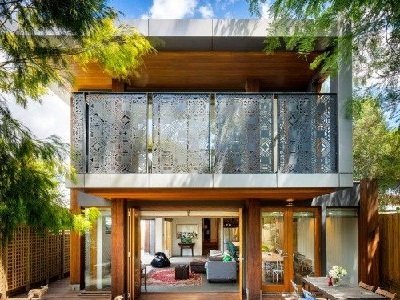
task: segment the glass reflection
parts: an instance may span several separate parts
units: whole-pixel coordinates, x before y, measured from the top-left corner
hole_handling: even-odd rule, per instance
[[[309,275],[314,275],[314,267],[315,247],[314,243],[315,223],[315,218],[313,212],[293,212],[293,230],[294,262],[294,279],[295,283],[300,284],[302,277]]]
[[[91,230],[85,233],[85,290],[110,290],[111,282],[111,211],[108,207],[104,209],[100,209],[101,214],[93,226]]]
[[[284,216],[283,212],[263,212],[261,224],[262,228],[262,277],[262,281],[264,284],[273,285],[282,284],[284,276],[284,256],[283,252],[284,238]]]

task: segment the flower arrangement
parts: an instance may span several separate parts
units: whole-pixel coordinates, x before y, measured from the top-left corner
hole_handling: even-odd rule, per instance
[[[178,232],[177,234],[177,238],[181,240],[181,243],[187,243],[185,244],[191,243],[194,241],[192,240],[197,238],[197,233],[195,232]]]
[[[346,274],[347,276],[347,270],[340,266],[333,266],[329,271],[329,276],[333,279],[334,283],[336,283],[340,281]]]

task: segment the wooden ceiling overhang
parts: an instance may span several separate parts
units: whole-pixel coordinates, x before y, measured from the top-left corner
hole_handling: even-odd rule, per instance
[[[299,92],[310,91],[310,84],[320,80],[318,72],[310,69],[310,62],[329,45],[331,37],[322,32],[318,37],[314,52],[306,56],[295,52],[281,51],[268,55],[263,51],[265,40],[269,38],[286,37],[291,35],[291,28],[287,28],[272,35],[268,29],[272,29],[269,20],[233,19],[204,19],[164,20],[151,19],[147,20],[128,20],[128,25],[135,27],[137,31],[149,39],[157,49],[157,53],[147,56],[139,69],[132,72],[132,76],[124,84],[125,91],[245,91],[245,84],[247,79],[259,79],[261,91],[288,91]],[[76,76],[74,91],[94,90],[111,91],[113,79],[99,65],[92,63],[83,68],[75,66],[73,71]]]
[[[301,201],[311,199],[318,196],[331,193],[336,190],[333,188],[271,188],[267,189],[263,188],[221,188],[217,189],[207,188],[153,188],[149,189],[131,188],[85,188],[82,192],[98,197],[112,200],[121,199],[155,201],[232,201],[254,199],[275,201],[280,200],[286,201],[289,199],[295,201]]]
[[[236,92],[245,91],[246,79],[258,79],[260,83],[260,90],[265,92],[272,91],[279,91],[302,92],[309,91],[310,83],[316,78],[317,72],[310,69],[309,64],[318,53],[313,53],[307,56],[303,56],[293,52],[279,52],[268,55],[260,51],[241,52],[227,51],[159,51],[158,53],[147,56],[139,69],[126,82],[126,91],[231,91]],[[112,90],[112,77],[102,70],[98,64],[91,63],[84,68],[75,65],[74,71],[76,80],[74,87],[75,91],[90,90]]]

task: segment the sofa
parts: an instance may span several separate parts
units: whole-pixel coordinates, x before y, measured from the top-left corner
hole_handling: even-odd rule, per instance
[[[206,262],[205,266],[206,270],[206,276],[208,281],[211,282],[236,282],[237,278],[237,262],[235,261],[226,262],[222,261],[215,260],[211,260]]]

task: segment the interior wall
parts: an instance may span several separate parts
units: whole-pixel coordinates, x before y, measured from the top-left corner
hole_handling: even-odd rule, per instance
[[[166,252],[163,250],[165,250],[163,246],[163,218],[155,218],[155,252]]]
[[[202,219],[201,217],[195,218],[197,217],[185,217],[187,218],[181,217],[183,218],[174,218],[172,224],[172,237],[173,241],[172,246],[172,256],[180,256],[180,248],[178,244],[179,242],[180,244],[180,239],[177,238],[177,225],[180,224],[190,224],[190,225],[194,224],[198,225],[197,233],[198,235],[196,240],[193,241],[195,242],[194,249],[194,255],[197,256],[201,256],[202,254]],[[189,249],[183,249],[183,256],[191,256],[191,250]]]

